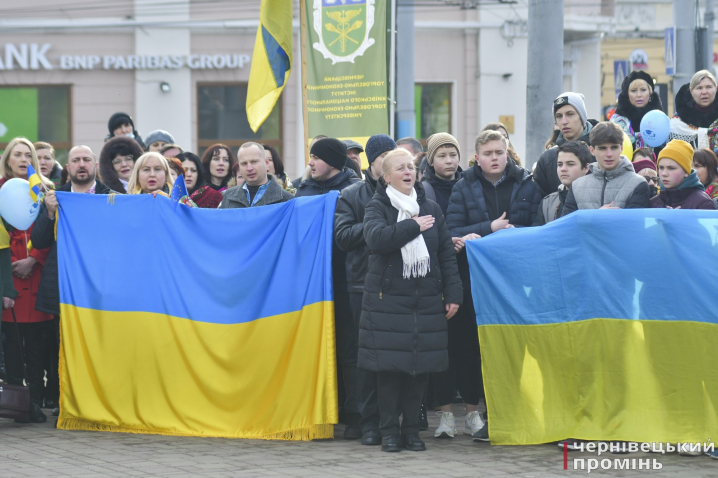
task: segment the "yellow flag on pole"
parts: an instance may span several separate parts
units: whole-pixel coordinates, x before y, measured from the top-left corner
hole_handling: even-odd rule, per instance
[[[246,108],[249,125],[255,133],[271,112],[290,76],[292,59],[292,0],[262,0],[260,10],[260,21],[255,42],[247,94]]]

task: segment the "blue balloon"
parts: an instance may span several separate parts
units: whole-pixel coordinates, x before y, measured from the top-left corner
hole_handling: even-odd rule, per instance
[[[652,110],[644,115],[640,124],[640,130],[641,136],[646,144],[651,147],[657,147],[666,143],[668,139],[670,131],[670,120],[667,115],[660,110]]]
[[[28,181],[18,178],[14,178],[7,181],[0,190],[0,215],[12,226],[16,229],[24,231],[28,229],[33,223],[39,212],[39,205],[34,202],[31,197]]]

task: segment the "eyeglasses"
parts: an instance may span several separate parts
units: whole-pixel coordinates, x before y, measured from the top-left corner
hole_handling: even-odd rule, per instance
[[[658,176],[655,176],[651,177],[644,177],[644,178],[648,183],[653,182],[654,184],[658,184],[658,180],[659,180]]]
[[[121,157],[117,157],[114,159],[112,161],[113,166],[118,166],[125,162],[129,164],[135,163],[134,162],[134,158],[131,154],[127,156]]]

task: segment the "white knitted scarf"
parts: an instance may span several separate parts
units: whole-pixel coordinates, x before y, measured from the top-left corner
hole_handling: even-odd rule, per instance
[[[424,277],[430,269],[430,256],[422,234],[418,236],[404,245],[401,249],[403,264],[403,277],[407,279],[413,277]],[[412,188],[410,195],[403,194],[390,185],[386,189],[387,196],[390,200],[392,206],[398,210],[397,222],[408,220],[419,214],[420,209],[418,204],[416,191]]]

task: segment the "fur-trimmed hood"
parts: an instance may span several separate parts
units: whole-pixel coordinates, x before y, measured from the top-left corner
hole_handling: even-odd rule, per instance
[[[718,118],[718,108],[715,100],[713,103],[712,109],[705,114],[696,109],[694,101],[689,88],[689,84],[685,84],[679,90],[675,98],[675,107],[676,115],[685,123],[691,126],[701,128],[709,128]]]
[[[142,148],[138,142],[131,138],[126,136],[118,136],[110,139],[105,143],[101,151],[99,161],[99,171],[103,183],[113,190],[124,194],[128,193],[122,183],[119,179],[112,165],[112,161],[117,154],[132,154],[136,162],[144,152]]]
[[[655,110],[662,110],[662,103],[659,94],[654,90],[651,95],[648,103],[645,107],[638,108],[631,104],[629,99],[628,90],[630,83],[637,79],[647,80],[642,77],[633,77],[629,74],[625,79],[622,85],[622,89],[618,96],[616,114],[627,118],[631,123],[632,128],[636,132],[640,131],[640,123],[644,115],[650,111]]]

